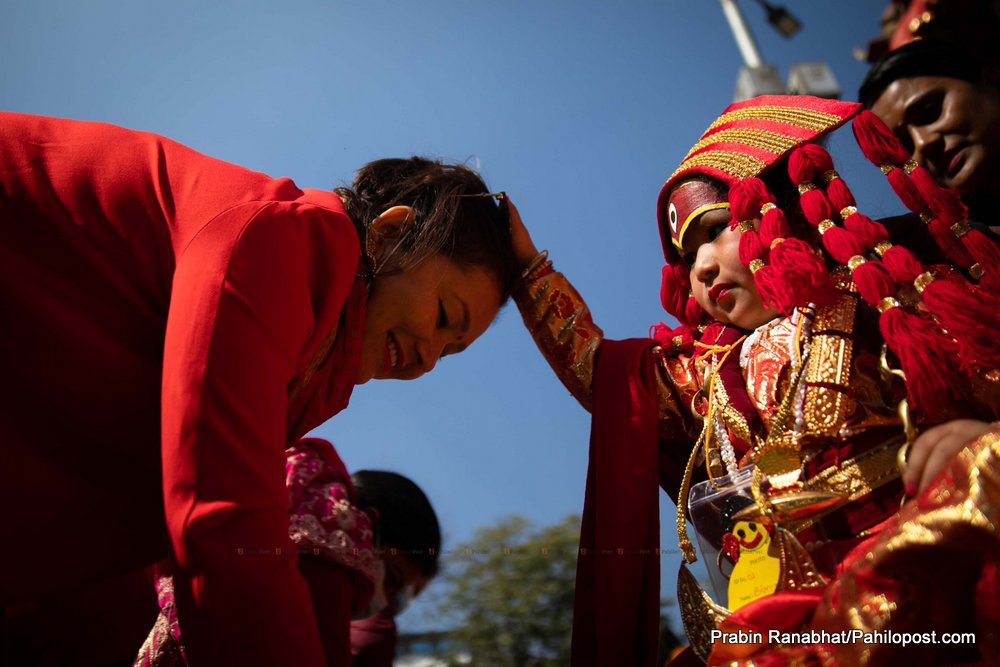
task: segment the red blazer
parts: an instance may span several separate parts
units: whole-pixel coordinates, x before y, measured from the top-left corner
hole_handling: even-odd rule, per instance
[[[338,197],[209,158],[161,137],[107,125],[0,113],[0,518],[0,602],[15,604],[137,569],[171,553],[177,564],[177,603],[190,653],[197,661],[230,664],[322,665],[323,655],[306,585],[297,571],[295,550],[287,534],[288,501],[284,483],[284,446],[345,407],[356,377],[363,321],[364,287],[356,280],[359,238]]]

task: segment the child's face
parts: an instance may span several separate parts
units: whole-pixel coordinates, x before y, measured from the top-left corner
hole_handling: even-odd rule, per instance
[[[739,230],[729,229],[730,215],[728,208],[708,208],[704,212],[690,220],[683,233],[680,251],[684,261],[690,268],[690,279],[694,298],[713,319],[747,330],[755,329],[777,316],[777,311],[765,309],[758,294],[751,270],[739,261]],[[726,196],[708,189],[701,189],[701,201],[690,202],[691,190],[686,193],[688,210],[695,210],[727,202]]]

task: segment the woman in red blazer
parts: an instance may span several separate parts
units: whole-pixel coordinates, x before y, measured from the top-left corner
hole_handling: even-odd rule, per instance
[[[486,329],[518,278],[506,215],[473,171],[419,158],[377,161],[360,169],[352,186],[332,192],[312,190],[204,156],[160,136],[102,124],[0,113],[0,400],[0,599],[9,610],[144,568],[168,555],[174,563],[176,602],[194,664],[322,665],[323,654],[307,586],[296,569],[296,550],[289,538],[284,449],[346,406],[354,386],[375,378],[413,379],[431,370],[439,357],[463,350]]]

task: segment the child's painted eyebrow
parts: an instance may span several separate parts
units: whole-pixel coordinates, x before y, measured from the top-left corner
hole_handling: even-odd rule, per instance
[[[706,222],[706,219],[709,214],[718,211],[725,211],[725,221],[727,221],[731,218],[731,214],[728,203],[717,208],[710,209],[703,212],[696,221],[699,226],[713,226],[716,224],[720,224],[724,221],[720,218],[710,222]]]

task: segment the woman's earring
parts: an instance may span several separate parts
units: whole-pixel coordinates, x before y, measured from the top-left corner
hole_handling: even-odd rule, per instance
[[[375,245],[374,241],[377,233],[370,225],[365,238],[364,251],[360,259],[358,274],[370,283],[374,278],[378,269],[378,264],[375,255]]]

